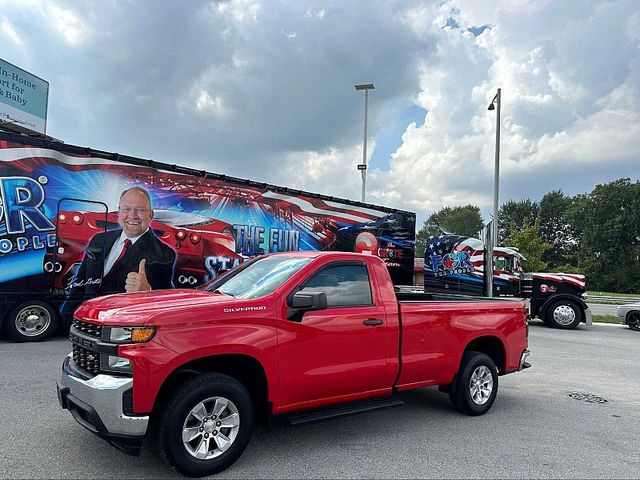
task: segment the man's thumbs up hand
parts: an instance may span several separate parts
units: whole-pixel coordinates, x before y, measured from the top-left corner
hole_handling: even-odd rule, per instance
[[[139,264],[138,272],[131,272],[127,275],[125,287],[125,292],[133,292],[146,291],[151,290],[151,286],[148,282],[146,274],[146,259],[143,258]]]

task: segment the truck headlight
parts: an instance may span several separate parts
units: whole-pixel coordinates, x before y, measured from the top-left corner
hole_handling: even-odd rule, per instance
[[[106,327],[106,341],[116,343],[142,343],[150,341],[153,337],[155,333],[155,327]]]

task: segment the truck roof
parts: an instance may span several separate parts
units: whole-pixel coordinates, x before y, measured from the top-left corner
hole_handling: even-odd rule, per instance
[[[51,137],[40,135],[31,135],[8,131],[0,126],[0,140],[31,145],[37,147],[50,149],[73,155],[88,156],[131,165],[151,168],[193,176],[239,184],[245,186],[250,186],[269,189],[274,192],[295,195],[301,195],[315,198],[326,201],[331,201],[359,207],[371,208],[389,213],[398,212],[413,215],[416,213],[403,210],[336,197],[305,191],[234,177],[167,163],[104,151],[64,143]]]

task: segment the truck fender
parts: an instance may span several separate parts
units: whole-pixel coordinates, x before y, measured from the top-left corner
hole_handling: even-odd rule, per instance
[[[591,325],[591,316],[587,314],[589,308],[585,301],[582,298],[575,295],[564,293],[551,295],[540,308],[540,317],[544,318],[547,310],[550,305],[558,300],[568,300],[572,301],[578,305],[583,311],[584,316],[583,321],[587,323],[587,325]]]
[[[171,391],[180,378],[207,372],[214,372],[229,375],[245,385],[251,393],[262,397],[270,406],[274,394],[273,389],[274,385],[269,382],[269,372],[258,356],[247,352],[238,353],[238,348],[227,352],[218,350],[210,351],[203,349],[196,355],[180,358],[175,364],[171,366],[170,371],[163,379],[158,388],[157,394],[152,406],[154,410],[158,405],[158,400]],[[232,358],[245,359],[242,363],[245,367],[249,365],[243,362],[248,362],[254,367],[238,369],[234,366]]]
[[[468,339],[464,349],[460,353],[456,370],[456,375],[459,370],[463,359],[464,353],[468,351],[474,351],[486,354],[493,360],[500,374],[504,373],[507,366],[507,352],[505,348],[505,339],[500,332],[484,332],[481,334],[477,335],[472,338]]]

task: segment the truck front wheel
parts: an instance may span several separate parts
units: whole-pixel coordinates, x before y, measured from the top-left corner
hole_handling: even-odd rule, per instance
[[[570,300],[558,300],[549,305],[545,313],[544,321],[550,326],[561,329],[573,329],[577,327],[582,320],[583,313],[580,307],[574,302]]]
[[[31,342],[42,341],[50,337],[55,331],[59,323],[59,315],[56,309],[47,303],[39,300],[32,300],[23,303],[14,308],[4,320],[4,329],[6,336],[15,342]]]
[[[158,419],[157,438],[159,449],[169,464],[185,475],[195,477],[200,477],[217,473],[227,468],[237,460],[247,446],[252,432],[254,412],[251,397],[244,386],[232,378],[225,375],[207,373],[191,379],[178,388],[173,396],[167,403]]]
[[[486,413],[491,407],[495,400],[498,388],[498,375],[496,365],[488,355],[474,351],[467,351],[463,355],[459,371],[453,383],[449,393],[450,399],[455,409],[467,415],[476,416]]]

